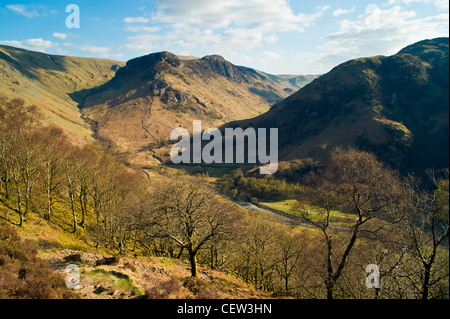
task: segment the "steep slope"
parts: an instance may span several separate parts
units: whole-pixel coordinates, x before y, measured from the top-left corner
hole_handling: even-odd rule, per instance
[[[33,104],[39,107],[47,122],[56,124],[65,129],[76,142],[81,142],[92,139],[92,129],[83,120],[77,104],[70,96],[73,92],[98,86],[110,80],[114,75],[117,69],[125,64],[121,62],[98,59],[70,57],[50,55],[6,46],[0,46],[0,94],[10,98],[22,98],[29,104]]]
[[[255,119],[231,124],[246,127],[278,127],[280,132],[280,143],[282,160],[302,159],[307,158],[323,159],[331,149],[339,145],[350,145],[375,152],[381,159],[404,172],[416,171],[421,172],[427,168],[441,168],[448,167],[449,155],[449,42],[447,37],[417,43],[406,48],[394,56],[386,57],[382,56],[352,60],[337,67],[285,100],[273,106],[271,111]]]
[[[122,150],[135,151],[158,140],[168,140],[173,129],[181,126],[192,130],[192,120],[196,119],[204,121],[204,127],[219,126],[231,121],[249,118],[260,115],[269,110],[270,106],[288,96],[313,79],[315,77],[274,76],[243,67],[236,66],[219,56],[208,56],[201,59],[191,58],[180,58],[168,52],[161,52],[130,60],[124,68],[120,69],[111,81],[95,89],[79,92],[81,108],[86,117],[90,119],[99,137],[111,140]]]

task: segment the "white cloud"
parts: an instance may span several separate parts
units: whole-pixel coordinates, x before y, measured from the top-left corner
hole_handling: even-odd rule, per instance
[[[265,52],[261,52],[258,56],[258,59],[260,62],[265,64],[266,63],[272,62],[276,60],[281,60],[282,58],[278,53],[269,51],[263,51]]]
[[[443,11],[449,11],[449,7],[450,5],[448,0],[438,0],[434,2],[434,5],[439,9]]]
[[[356,11],[357,7],[353,7],[353,8],[348,10],[346,9],[340,9],[342,8],[333,11],[333,16],[336,17],[346,14],[353,13]]]
[[[57,14],[57,10],[53,10],[47,6],[43,5],[33,5],[13,4],[9,4],[11,5],[6,5],[6,8],[11,11],[28,18],[44,17],[45,16]]]
[[[48,49],[55,48],[59,45],[56,44],[51,41],[47,40],[43,40],[42,38],[37,38],[35,39],[28,39],[20,41],[15,40],[11,41],[0,41],[0,43],[6,45],[21,48],[28,50],[42,52],[46,52]]]
[[[204,0],[162,0],[157,3],[157,12],[151,13],[151,22],[161,28],[160,33],[161,37],[157,39],[151,34],[154,30],[150,27],[127,27],[126,31],[139,32],[137,36],[129,37],[125,47],[129,50],[148,50],[158,46],[171,50],[187,52],[202,51],[206,54],[217,53],[228,57],[236,56],[244,51],[260,47],[264,45],[277,43],[279,39],[278,34],[284,32],[304,32],[306,28],[313,26],[316,21],[323,16],[330,6],[317,7],[313,13],[295,13],[291,7],[288,0],[218,0],[214,1]],[[140,21],[128,19],[129,23],[133,21],[144,23],[144,20]]]
[[[147,54],[154,50],[157,46],[157,42],[161,39],[161,35],[151,34],[140,34],[135,36],[129,37],[127,38],[127,42],[124,46],[126,50],[139,52]]]
[[[16,13],[26,17],[29,18],[39,17],[39,12],[35,9],[30,6],[26,5],[17,4],[13,4],[11,5],[7,5],[6,8]]]
[[[78,46],[77,48],[79,51],[92,53],[99,54],[109,54],[111,50],[110,48],[106,47],[94,46],[88,45]]]
[[[386,10],[379,9],[371,10],[360,16],[355,20],[344,20],[339,22],[339,30],[325,37],[328,42],[321,48],[327,52],[332,52],[335,54],[341,52],[350,52],[356,55],[394,54],[407,45],[428,38],[432,38],[442,36],[448,36],[449,29],[448,22],[448,14],[441,14],[425,18],[417,18],[415,11],[405,11],[399,5]]]
[[[142,17],[126,17],[124,20],[125,23],[149,23],[150,21],[151,20],[147,18],[140,16]]]
[[[124,54],[120,53],[115,53],[110,47],[102,46],[97,46],[88,44],[80,45],[68,42],[64,42],[62,43],[66,50],[59,50],[65,53],[64,55],[74,54],[73,51],[77,51],[85,53],[79,56],[87,56],[95,58],[112,59],[116,60],[120,60],[124,58]]]
[[[376,6],[368,7],[367,12],[354,19],[346,19],[338,22],[338,28],[336,32],[324,36],[325,44],[318,46],[318,52],[305,52],[294,57],[303,63],[310,66],[307,72],[314,74],[327,72],[336,65],[355,58],[382,55],[391,55],[395,54],[405,47],[421,40],[439,37],[449,37],[449,15],[445,13],[423,18],[419,18],[414,10],[406,10],[399,6],[395,6],[384,10]]]
[[[97,57],[107,59],[121,59],[123,58],[123,54],[119,53],[113,53],[111,48],[107,47],[88,45],[84,45],[80,46],[75,46],[77,50],[87,53],[91,54],[95,57]]]
[[[68,35],[63,33],[55,33],[57,32],[53,33],[53,37],[64,40],[67,39]]]
[[[166,23],[180,23],[186,26],[208,29],[214,29],[234,27],[236,28],[241,27],[277,31],[303,31],[305,26],[311,25],[313,21],[320,17],[330,7],[324,7],[318,8],[317,12],[310,14],[295,14],[289,4],[287,0],[249,0],[245,1],[237,0],[219,0],[215,1],[203,0],[193,0],[189,1],[181,0],[165,0],[158,3],[159,12],[154,16],[154,21]]]
[[[273,44],[277,42],[278,42],[279,39],[277,35],[275,34],[270,34],[264,38],[265,42],[269,44]]]
[[[161,28],[159,27],[152,27],[140,26],[128,25],[125,29],[126,31],[133,32],[146,32],[153,33],[161,31]]]

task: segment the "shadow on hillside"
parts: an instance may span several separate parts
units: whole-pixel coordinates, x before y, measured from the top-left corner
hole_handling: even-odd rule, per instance
[[[0,51],[0,58],[8,62],[15,68],[25,74],[26,76],[36,80],[40,80],[33,71],[37,71],[39,69],[45,69],[51,71],[59,71],[64,72],[68,70],[67,66],[66,57],[62,56],[56,56],[38,52],[28,51],[20,49],[14,47],[4,46],[0,46],[0,48],[4,47],[11,53],[11,57]]]

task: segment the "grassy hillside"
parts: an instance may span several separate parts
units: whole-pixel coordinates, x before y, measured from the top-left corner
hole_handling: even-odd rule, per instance
[[[282,160],[303,159],[307,158],[322,159],[334,148],[339,145],[348,145],[375,152],[380,158],[395,168],[406,172],[417,171],[422,172],[427,168],[444,168],[448,166],[449,156],[449,50],[448,37],[420,42],[406,48],[394,56],[386,57],[382,56],[352,60],[337,67],[285,100],[277,104],[267,113],[255,119],[238,123],[240,126],[279,127]]]
[[[251,299],[271,298],[269,294],[255,289],[223,271],[199,267],[199,279],[190,278],[189,265],[187,261],[165,257],[133,256],[112,257],[112,252],[107,249],[96,249],[85,242],[81,233],[77,235],[66,232],[57,223],[65,221],[62,213],[54,223],[44,221],[31,215],[26,225],[17,229],[0,219],[0,274],[4,280],[0,285],[0,299],[7,299],[57,299],[61,298],[104,299]],[[80,270],[80,285],[73,290],[67,289],[65,283],[68,274],[66,269],[70,265],[77,265]]]
[[[82,143],[91,140],[92,131],[82,118],[77,103],[73,101],[70,95],[77,91],[98,86],[106,82],[112,78],[118,68],[125,64],[121,62],[97,59],[70,57],[50,55],[6,46],[0,46],[0,94],[8,98],[14,98],[19,97],[23,99],[29,104],[33,104],[39,107],[44,116],[46,121],[65,128],[73,140]]]

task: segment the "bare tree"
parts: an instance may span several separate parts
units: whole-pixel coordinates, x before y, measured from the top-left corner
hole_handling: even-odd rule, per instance
[[[19,225],[21,226],[29,211],[31,206],[33,188],[35,185],[39,174],[37,157],[38,151],[34,140],[36,127],[40,116],[35,106],[26,107],[24,101],[20,99],[14,99],[6,102],[3,100],[2,102],[0,115],[2,119],[0,128],[1,132],[0,139],[3,180],[5,184],[5,192],[7,198],[12,197],[12,192],[14,192],[15,201],[13,210],[17,212],[19,216]]]
[[[70,210],[72,215],[73,233],[77,233],[78,225],[77,215],[76,196],[77,189],[79,181],[79,160],[77,152],[80,150],[75,149],[65,158],[64,165],[65,170],[66,184],[65,184],[70,205]]]
[[[369,222],[375,219],[381,220],[396,221],[400,218],[396,214],[396,202],[401,198],[401,184],[395,174],[387,169],[371,154],[350,149],[350,150],[337,149],[332,154],[325,170],[321,174],[311,176],[309,188],[309,195],[312,201],[320,207],[318,214],[321,218],[315,220],[307,209],[302,210],[303,219],[321,231],[326,245],[326,271],[325,282],[328,299],[333,299],[336,285],[339,280],[362,231],[370,231]],[[349,221],[350,225],[344,228],[335,225],[332,214],[333,209],[355,215],[353,219]]]
[[[269,218],[261,218],[261,215],[257,216],[250,212],[243,221],[243,228],[237,241],[233,258],[229,262],[228,267],[239,276],[248,284],[252,285],[257,289],[269,291],[274,291],[275,286],[274,279],[276,272],[276,267],[279,260],[277,259],[279,246],[277,244],[279,233],[279,225]]]
[[[276,258],[277,263],[275,268],[277,273],[282,279],[284,283],[284,289],[287,293],[291,288],[290,284],[291,279],[299,266],[299,262],[306,250],[306,244],[303,237],[298,236],[294,231],[286,227],[284,227],[279,229],[275,248],[277,253]]]
[[[446,242],[448,249],[449,227],[449,189],[448,170],[446,174],[446,179],[440,179],[434,171],[427,172],[435,186],[435,190],[429,191],[420,190],[417,182],[412,179],[409,180],[409,196],[408,200],[410,204],[408,209],[407,228],[409,234],[411,254],[417,262],[419,266],[415,276],[411,274],[408,277],[416,289],[419,293],[421,299],[439,298],[448,297],[448,279],[449,275],[448,264],[448,256],[446,263],[443,254],[448,253],[442,246]],[[437,286],[445,282],[447,283],[447,289],[433,291],[433,286]]]
[[[187,250],[191,267],[191,273],[192,277],[198,277],[197,262],[197,254],[209,242],[215,238],[227,236],[232,233],[233,226],[235,215],[233,214],[234,208],[225,202],[200,181],[196,180],[165,179],[157,185],[154,197],[155,224],[159,233],[163,237],[168,237],[180,247]]]
[[[53,214],[54,206],[57,201],[57,195],[60,191],[63,180],[64,164],[64,157],[68,150],[69,146],[66,141],[66,137],[61,128],[54,126],[45,127],[37,132],[36,141],[39,145],[40,149],[39,151],[40,155],[39,160],[42,167],[42,176],[44,176],[42,186],[46,195],[47,200],[46,210],[44,214],[45,219],[50,220]]]

